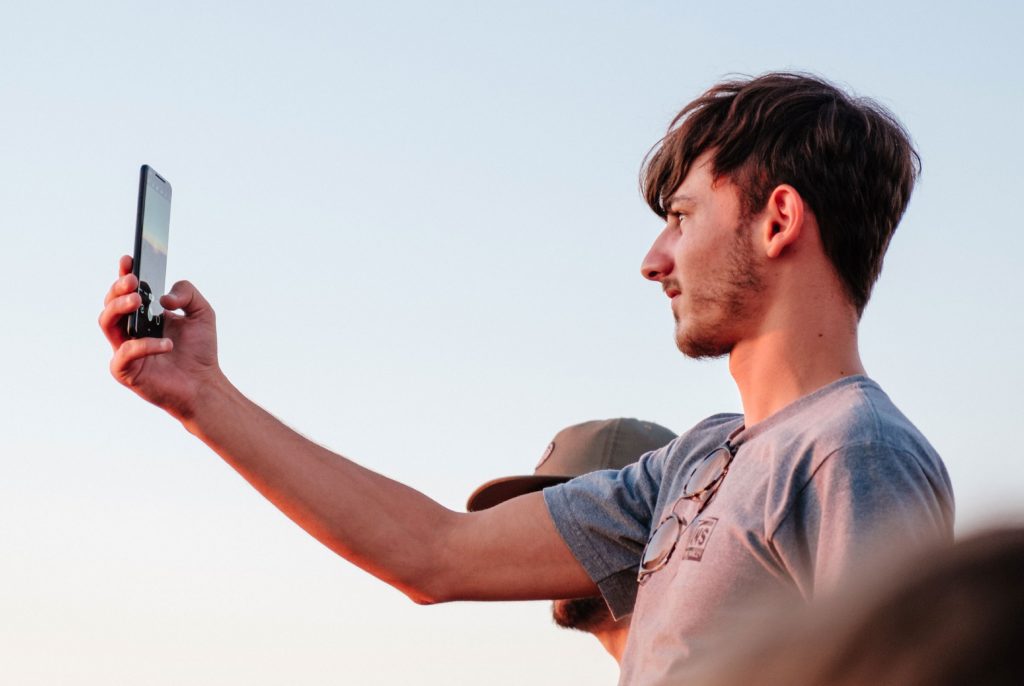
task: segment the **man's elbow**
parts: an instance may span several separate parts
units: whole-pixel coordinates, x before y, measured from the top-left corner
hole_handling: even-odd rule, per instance
[[[461,599],[453,585],[445,582],[437,572],[430,572],[411,579],[395,584],[408,598],[418,605],[427,606],[448,602]]]
[[[456,527],[461,521],[462,517],[455,517],[443,526],[439,526],[432,545],[406,561],[404,572],[392,584],[404,593],[410,600],[419,605],[430,605],[466,599],[466,579],[464,565],[454,562],[464,557],[452,543],[461,534]]]
[[[445,601],[443,601],[435,597],[418,593],[407,593],[405,594],[416,604],[422,606],[428,606],[437,604]]]

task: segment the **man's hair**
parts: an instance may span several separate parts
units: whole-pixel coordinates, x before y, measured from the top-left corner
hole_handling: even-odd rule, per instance
[[[739,188],[744,216],[749,219],[762,211],[773,189],[783,183],[794,187],[813,212],[819,227],[825,253],[833,265],[858,313],[862,313],[881,268],[890,239],[906,209],[921,162],[901,124],[884,108],[871,100],[854,97],[819,77],[795,73],[769,73],[759,77],[721,82],[687,105],[673,120],[665,137],[646,155],[641,175],[641,191],[652,210],[665,219],[665,202],[684,180],[698,156],[709,152],[714,178],[726,177]]]

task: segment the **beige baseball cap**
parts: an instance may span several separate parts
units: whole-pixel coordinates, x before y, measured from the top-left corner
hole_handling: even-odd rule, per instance
[[[620,469],[636,461],[641,455],[665,445],[677,437],[672,431],[655,423],[628,418],[589,421],[568,427],[560,431],[548,445],[532,475],[503,477],[489,481],[475,490],[467,501],[467,510],[471,512],[489,508],[514,497],[562,483],[582,474],[604,469]]]

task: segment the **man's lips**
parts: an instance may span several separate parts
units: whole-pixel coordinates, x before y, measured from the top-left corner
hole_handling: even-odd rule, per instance
[[[673,286],[664,286],[664,291],[667,297],[671,299],[681,294],[681,290],[677,287]]]

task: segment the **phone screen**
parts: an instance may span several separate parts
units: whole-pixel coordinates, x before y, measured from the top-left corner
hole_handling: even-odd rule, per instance
[[[171,199],[171,185],[149,166],[142,166],[140,183],[139,211],[133,269],[139,279],[139,292],[142,298],[142,308],[129,320],[129,334],[136,336],[161,336],[163,309],[158,299],[165,293],[165,285]]]

